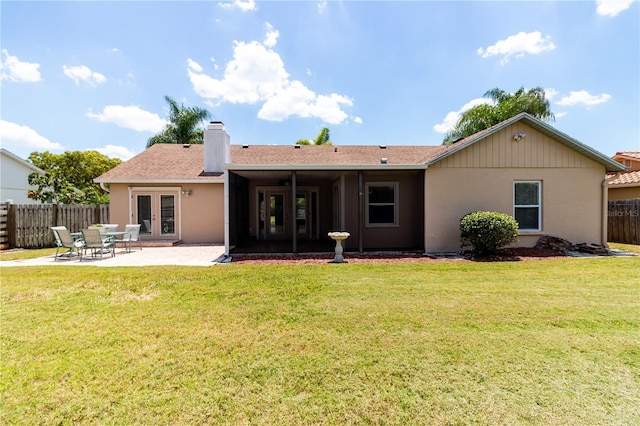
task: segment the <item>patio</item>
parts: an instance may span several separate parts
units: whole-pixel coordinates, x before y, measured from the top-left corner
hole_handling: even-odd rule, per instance
[[[85,257],[81,262],[76,255],[70,259],[66,258],[54,260],[54,255],[31,259],[0,262],[0,267],[10,266],[98,266],[102,267],[168,265],[199,266],[211,266],[217,264],[224,254],[224,245],[186,245],[185,244],[167,247],[145,247],[141,250],[135,248],[129,253],[119,247],[116,251],[116,257],[105,257],[101,260],[97,258]]]

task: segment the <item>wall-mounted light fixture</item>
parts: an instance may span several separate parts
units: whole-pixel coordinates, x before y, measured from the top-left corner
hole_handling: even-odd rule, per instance
[[[181,194],[187,197],[190,197],[188,196],[192,195],[192,190],[190,189],[186,190],[182,190]]]
[[[525,133],[517,133],[513,135],[513,140],[517,142],[523,139],[526,135]]]

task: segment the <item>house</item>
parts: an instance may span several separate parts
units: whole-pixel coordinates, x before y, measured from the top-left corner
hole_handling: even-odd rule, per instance
[[[460,249],[459,222],[465,214],[478,210],[499,211],[514,215],[520,225],[519,246],[533,246],[541,235],[553,235],[573,242],[606,243],[607,221],[607,201],[606,172],[624,171],[624,166],[528,114],[524,113],[448,146],[342,145],[329,146],[271,145],[232,145],[222,122],[211,122],[205,132],[205,145],[156,145],[99,177],[96,181],[110,186],[111,221],[115,223],[141,223],[144,239],[164,239],[189,243],[219,242],[225,244],[226,251],[275,251],[288,252],[331,251],[333,244],[326,234],[333,230],[344,230],[352,234],[345,242],[346,251],[393,250],[418,250],[426,252],[456,251]]]
[[[628,151],[626,152],[617,152],[613,157],[614,160],[622,164],[626,167],[626,171],[620,172],[612,172],[607,174],[608,194],[609,200],[620,200],[640,198],[640,151]]]
[[[28,178],[29,174],[34,173],[44,174],[43,170],[3,148],[0,148],[0,201],[5,202],[9,200],[14,204],[39,204],[39,201],[28,198],[27,194],[29,190],[37,189],[35,187],[28,184]]]

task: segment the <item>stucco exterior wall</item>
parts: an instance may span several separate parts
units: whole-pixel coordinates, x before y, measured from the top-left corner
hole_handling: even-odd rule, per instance
[[[608,199],[612,201],[615,200],[620,200],[640,198],[640,185],[635,187],[610,188],[608,190]]]
[[[427,252],[450,251],[460,250],[459,231],[459,221],[467,213],[478,210],[502,212],[513,215],[513,181],[529,180],[542,182],[542,231],[534,233],[521,233],[516,246],[532,247],[541,235],[553,235],[573,242],[601,243],[603,219],[602,207],[603,203],[602,184],[605,177],[604,167],[522,123],[516,123],[427,169],[425,176],[425,244]],[[513,133],[526,133],[526,137],[519,142],[513,142]]]
[[[177,214],[181,223],[181,239],[185,244],[196,243],[224,243],[224,198],[223,183],[210,183],[208,184],[188,184],[182,185],[183,188],[192,190],[192,194],[188,197],[179,194],[176,202]],[[135,219],[131,215],[129,200],[129,187],[142,187],[149,188],[152,192],[154,187],[170,187],[181,186],[176,184],[161,185],[133,184],[110,184],[110,222],[120,224],[119,228],[124,229],[124,224],[135,223]]]

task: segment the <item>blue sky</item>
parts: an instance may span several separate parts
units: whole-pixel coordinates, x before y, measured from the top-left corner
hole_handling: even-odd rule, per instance
[[[213,118],[224,122],[234,144],[293,144],[300,138],[313,139],[323,126],[329,127],[334,145],[439,145],[459,112],[482,101],[483,93],[495,87],[511,92],[521,88],[544,87],[557,119],[550,125],[611,157],[616,151],[640,150],[640,6],[637,1],[437,1],[376,2],[354,1],[235,1],[228,2],[202,1],[1,2],[1,87],[0,134],[2,147],[24,158],[34,151],[97,150],[108,156],[126,159],[144,150],[148,138],[162,129],[167,117],[166,94],[185,105],[208,108]]]

